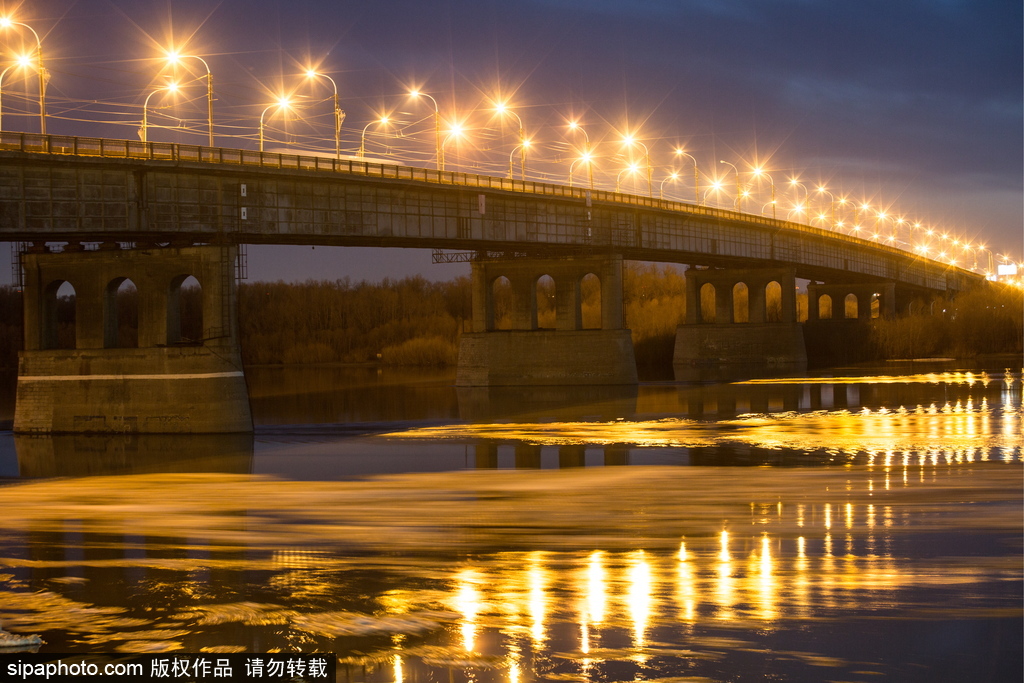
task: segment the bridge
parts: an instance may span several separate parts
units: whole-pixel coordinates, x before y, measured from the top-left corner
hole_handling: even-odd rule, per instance
[[[865,317],[871,305],[890,315],[915,301],[962,291],[982,282],[983,276],[889,246],[828,230],[744,213],[627,194],[366,161],[162,143],[4,132],[0,134],[0,239],[24,243],[25,351],[20,358],[16,431],[244,431],[251,427],[237,345],[234,268],[238,244],[410,247],[473,252],[473,332],[463,336],[457,382],[465,386],[568,383],[617,384],[636,382],[631,343],[622,315],[621,266],[623,259],[686,264],[702,268],[688,278],[688,318],[676,345],[676,363],[768,357],[783,366],[802,362],[793,291],[797,277],[816,282],[822,298],[851,297],[860,304],[853,317]],[[191,274],[203,285],[203,343],[184,345],[180,327],[180,285]],[[139,290],[139,334],[136,348],[122,348],[116,334],[116,288],[130,278]],[[65,281],[75,286],[78,315],[75,348],[59,349],[55,326],[57,291]],[[590,273],[601,281],[601,330],[582,329],[579,284]],[[537,329],[536,281],[546,274],[556,281],[556,330]],[[507,277],[515,298],[513,331],[494,330],[493,283]],[[697,302],[707,287],[713,292],[715,315],[702,314]],[[739,313],[734,291],[741,284],[749,290],[748,310]],[[769,310],[765,296],[774,287],[781,297],[781,313]]]

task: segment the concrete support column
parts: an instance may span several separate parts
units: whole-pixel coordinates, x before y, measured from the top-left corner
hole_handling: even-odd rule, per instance
[[[686,306],[685,315],[685,324],[690,325],[697,324],[700,320],[700,301],[698,281],[695,275],[696,269],[690,268],[686,270],[685,279],[685,302]]]
[[[716,324],[730,323],[734,323],[733,286],[733,285],[726,281],[715,284],[715,299],[716,309],[715,320]]]
[[[579,279],[568,277],[556,280],[555,285],[556,330],[582,330],[581,288]]]
[[[616,330],[623,329],[625,325],[622,289],[622,256],[610,256],[605,258],[605,264],[598,274],[601,280],[602,329],[609,330]]]
[[[808,322],[819,321],[818,297],[819,298],[818,286],[814,284],[809,284],[807,288],[808,304]]]
[[[766,294],[765,290],[767,283],[760,281],[748,282],[748,302],[749,316],[748,321],[751,323],[763,323],[767,321],[766,300]]]
[[[493,294],[493,282],[487,276],[486,270],[480,266],[480,262],[473,261],[471,267],[472,332],[492,331],[495,327],[494,303]]]

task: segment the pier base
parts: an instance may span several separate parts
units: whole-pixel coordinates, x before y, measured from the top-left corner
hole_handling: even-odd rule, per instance
[[[638,382],[630,330],[558,330],[502,331],[465,334],[461,338],[456,386],[624,385]]]
[[[201,347],[168,347],[135,349],[44,350],[21,352],[14,425],[16,433],[210,433],[251,432],[252,420],[239,354]]]
[[[682,325],[677,328],[673,362],[676,381],[730,381],[770,375],[781,375],[806,371],[807,357],[801,324],[795,323],[767,323]]]

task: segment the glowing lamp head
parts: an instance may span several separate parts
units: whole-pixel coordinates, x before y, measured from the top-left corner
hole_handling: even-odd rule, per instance
[[[292,103],[288,97],[282,97],[277,100],[277,104],[279,108],[286,109],[290,108]]]
[[[166,53],[166,58],[168,62],[172,64],[176,64],[180,61],[181,55],[176,51],[171,50]]]
[[[673,180],[678,179],[679,175],[677,172],[672,172],[669,177]]]
[[[319,74],[313,69],[307,69],[306,73],[306,77],[311,79],[316,77]]]
[[[421,92],[417,89],[413,89],[409,91],[409,96],[414,98],[418,98],[421,94]]]
[[[174,93],[176,92],[179,86],[176,82],[171,82],[167,84],[166,88],[169,92]]]
[[[18,55],[16,59],[17,64],[22,67],[26,67],[31,66],[32,60],[30,55]]]
[[[585,163],[590,163],[592,159],[592,155],[589,153],[583,153],[579,158],[579,160]]]
[[[502,102],[503,103],[497,103],[495,106],[495,111],[500,114],[506,112],[507,108],[506,104]]]
[[[457,124],[453,124],[449,130],[449,134],[456,137],[461,137],[464,131],[461,125]]]
[[[0,27],[6,28],[11,26],[13,22],[9,17],[2,17],[0,20]]]
[[[532,142],[528,139],[524,139],[521,144],[523,148],[529,148]]]

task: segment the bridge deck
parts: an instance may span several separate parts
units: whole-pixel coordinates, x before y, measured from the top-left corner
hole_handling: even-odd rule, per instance
[[[353,160],[177,144],[4,132],[0,134],[0,239],[19,241],[227,242],[232,243],[355,245],[482,250],[550,254],[607,251],[632,259],[718,266],[796,266],[798,276],[825,281],[889,280],[933,291],[960,290],[982,279],[980,275],[860,238],[787,221],[675,201],[561,185]]]

